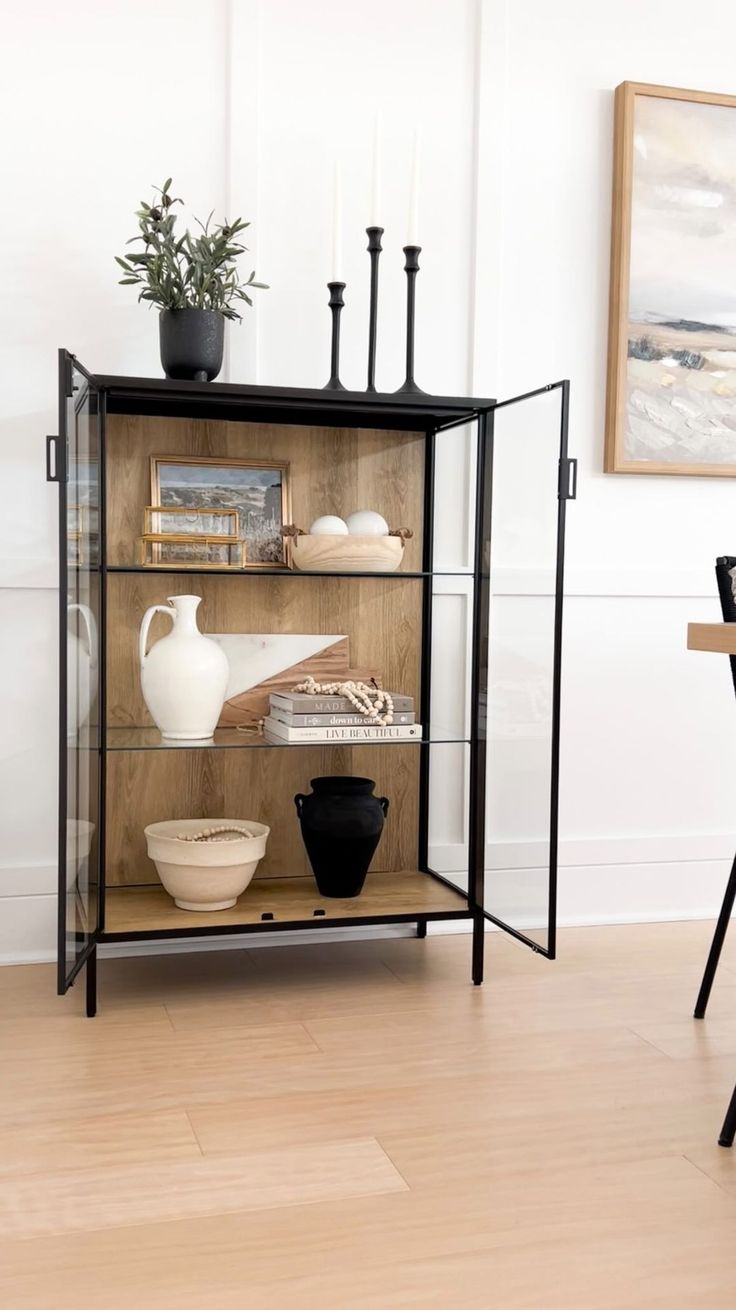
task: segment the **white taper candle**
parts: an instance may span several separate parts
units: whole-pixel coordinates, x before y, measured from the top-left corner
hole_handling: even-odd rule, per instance
[[[418,128],[414,134],[409,211],[408,228],[406,245],[419,245],[418,234],[418,202],[420,158],[420,136]]]
[[[381,120],[379,112],[375,116],[374,131],[372,178],[372,186],[369,219],[369,226],[382,226],[381,219]]]
[[[342,272],[343,259],[342,242],[342,206],[341,175],[340,164],[336,161],[334,167],[333,216],[332,274],[331,281],[343,281]]]

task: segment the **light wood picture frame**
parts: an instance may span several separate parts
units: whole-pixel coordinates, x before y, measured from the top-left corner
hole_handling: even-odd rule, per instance
[[[287,543],[281,534],[281,527],[290,521],[291,503],[288,462],[273,460],[238,459],[230,457],[166,456],[153,455],[151,459],[151,501],[154,506],[174,508],[186,504],[194,508],[237,508],[240,534],[244,547],[244,557],[246,569],[288,569]]]
[[[605,456],[605,472],[721,477],[736,477],[736,96],[624,81],[616,89]]]

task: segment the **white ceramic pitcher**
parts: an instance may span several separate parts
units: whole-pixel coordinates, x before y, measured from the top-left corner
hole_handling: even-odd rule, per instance
[[[228,659],[219,645],[199,632],[195,615],[202,598],[193,594],[168,597],[168,606],[153,605],[144,613],[139,636],[142,696],[156,724],[164,737],[179,740],[200,740],[212,737],[224,701],[229,675]],[[157,611],[169,615],[173,621],[172,630],[145,653],[150,622]]]
[[[83,622],[83,627],[86,633],[86,644],[71,628],[67,628],[67,738],[74,741],[87,721],[98,690],[98,646],[97,627],[94,614],[88,605],[75,602],[67,605],[67,616],[78,612]]]

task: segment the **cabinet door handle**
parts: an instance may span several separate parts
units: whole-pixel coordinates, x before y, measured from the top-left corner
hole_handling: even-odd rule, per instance
[[[47,482],[59,482],[58,453],[57,436],[53,435],[46,435],[46,478]],[[53,451],[53,461],[52,458],[52,449]]]

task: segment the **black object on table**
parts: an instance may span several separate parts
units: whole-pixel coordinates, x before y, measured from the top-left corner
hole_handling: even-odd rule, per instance
[[[727,884],[696,1003],[694,1017],[698,1019],[704,1018],[714,979],[736,897],[736,859],[735,855]],[[734,598],[731,572],[736,566],[736,557],[721,556],[717,558],[715,567],[717,584],[724,622],[736,622],[736,602]],[[732,1147],[736,1133],[736,1086],[731,1098],[718,1141],[721,1146],[728,1148]],[[734,687],[736,693],[736,656],[730,655],[729,659]]]
[[[704,1017],[726,934],[736,898],[736,857],[735,855],[727,884],[721,908],[714,933],[694,1011],[694,1017],[700,1020]],[[736,601],[733,594],[730,570],[736,567],[736,557],[717,557],[715,569],[719,595],[724,622],[736,622]],[[736,693],[736,656],[730,655],[729,658],[734,687]]]

